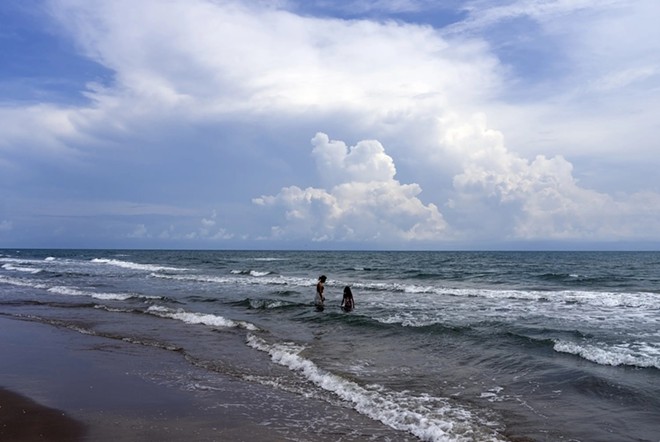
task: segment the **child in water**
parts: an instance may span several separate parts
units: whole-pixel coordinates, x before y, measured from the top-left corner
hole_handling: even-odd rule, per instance
[[[324,292],[324,283],[326,282],[327,278],[325,275],[321,275],[318,279],[318,281],[316,287],[316,299],[315,301],[317,309],[322,310],[323,308],[324,303],[325,299],[323,292]]]
[[[344,289],[343,293],[343,297],[342,301],[341,306],[342,309],[347,312],[352,310],[355,307],[353,295],[350,287],[346,286]]]

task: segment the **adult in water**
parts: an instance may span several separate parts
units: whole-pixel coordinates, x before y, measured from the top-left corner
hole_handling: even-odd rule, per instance
[[[316,304],[317,310],[323,310],[325,298],[324,295],[324,285],[327,279],[326,275],[321,275],[318,280],[316,287]]]
[[[351,288],[349,286],[345,286],[344,288],[342,301],[341,306],[342,309],[347,312],[352,310],[353,309],[355,305],[353,296]]]

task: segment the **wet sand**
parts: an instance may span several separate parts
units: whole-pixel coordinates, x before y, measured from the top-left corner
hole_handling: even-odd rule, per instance
[[[164,385],[144,378],[144,373],[155,373],[183,363],[175,353],[171,355],[157,349],[140,348],[99,337],[82,335],[76,332],[34,322],[18,320],[0,316],[0,355],[0,440],[23,441],[120,441],[159,440],[163,441],[190,440],[208,441],[215,440],[285,440],[268,428],[256,424],[241,413],[241,408],[231,390],[240,388],[235,381],[227,380],[228,388],[211,399],[172,386]]]
[[[71,418],[61,411],[43,406],[25,397],[0,387],[0,440],[15,441],[36,441],[40,440],[53,441],[82,441],[86,431],[85,427],[82,423]]]
[[[200,378],[200,384],[210,376],[208,372],[190,364],[179,353],[81,333],[47,324],[0,315],[0,439],[20,442],[35,441],[184,441],[260,441],[413,440],[417,438],[394,431],[347,408],[277,390],[213,373],[213,388],[196,388],[193,381]]]

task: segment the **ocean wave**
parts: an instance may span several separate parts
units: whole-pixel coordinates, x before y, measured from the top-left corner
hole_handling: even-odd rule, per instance
[[[292,343],[270,344],[253,334],[247,336],[247,344],[251,347],[269,354],[274,362],[290,369],[324,390],[333,393],[341,399],[351,404],[356,411],[400,431],[405,431],[425,441],[467,441],[471,440],[492,441],[500,441],[505,440],[485,422],[474,413],[466,408],[453,404],[447,399],[434,397],[426,394],[418,395],[408,392],[396,392],[377,385],[365,387],[324,370],[300,355],[304,348]]]
[[[149,296],[130,293],[110,293],[96,292],[64,286],[55,286],[47,289],[47,291],[52,293],[69,296],[87,296],[95,299],[106,300],[113,300],[124,301],[132,298],[151,300],[159,300],[163,297],[155,296]]]
[[[183,268],[163,266],[151,264],[144,264],[136,263],[128,261],[124,261],[115,259],[99,258],[95,258],[90,261],[96,264],[104,264],[122,268],[126,269],[144,271],[154,272],[167,271],[184,271],[188,269]]]
[[[151,306],[147,309],[147,313],[164,318],[174,319],[189,324],[197,325],[197,324],[228,328],[243,328],[257,332],[258,328],[249,322],[231,320],[219,315],[192,312],[188,312],[181,309],[174,310],[163,306]]]
[[[22,287],[26,287],[38,289],[47,289],[48,287],[47,285],[43,284],[16,278],[10,277],[4,275],[0,275],[0,283],[2,283]]]
[[[295,308],[303,306],[307,307],[308,304],[299,303],[282,300],[272,299],[262,299],[246,298],[246,299],[232,303],[235,305],[244,306],[250,309],[261,310],[271,310],[278,309]]]
[[[399,313],[388,316],[371,318],[375,323],[391,326],[409,327],[415,329],[424,329],[438,333],[456,333],[465,332],[473,329],[473,325],[462,325],[452,324],[448,322],[443,318],[434,317],[429,315],[420,317],[421,316],[404,313]]]
[[[315,283],[315,279],[309,279],[294,277],[286,277],[270,273],[264,276],[255,277],[255,275],[235,274],[217,276],[204,274],[192,275],[157,273],[150,273],[150,277],[188,282],[196,282],[226,285],[235,285],[250,286],[254,285],[265,286],[302,286],[313,289]]]
[[[454,296],[473,296],[491,299],[506,299],[575,304],[587,304],[592,306],[605,307],[647,307],[656,308],[659,302],[657,295],[642,292],[638,293],[630,293],[579,291],[537,291],[515,290],[468,289],[460,290],[449,290]]]
[[[0,262],[12,263],[21,264],[34,264],[43,263],[44,260],[38,259],[17,258],[9,257],[0,257]]]
[[[273,273],[274,272],[267,271],[245,270],[233,270],[229,273],[233,274],[246,275],[257,277],[261,277],[269,275]]]
[[[188,282],[214,283],[217,284],[228,284],[234,281],[236,278],[227,277],[221,276],[199,275],[190,275],[172,274],[156,273],[152,273],[148,276],[155,278],[179,281]]]
[[[626,344],[624,343],[610,345],[601,343],[593,344],[572,342],[559,340],[555,340],[554,350],[558,352],[572,354],[600,365],[619,366],[630,366],[644,368],[656,368],[660,369],[660,346],[650,343],[642,342]]]
[[[3,269],[9,271],[22,272],[26,273],[35,274],[39,273],[43,271],[43,269],[39,268],[24,267],[18,266],[12,264],[6,263],[1,266]]]
[[[66,296],[84,296],[102,300],[113,300],[124,301],[129,299],[162,300],[164,297],[143,295],[132,293],[112,293],[96,292],[65,286],[51,286],[33,281],[13,278],[0,275],[0,283],[3,283],[16,286],[32,288],[42,290],[46,290],[47,292]]]
[[[368,293],[381,292],[386,296],[393,292],[415,295],[417,298],[412,301],[429,305],[439,300],[439,296],[462,298],[478,298],[494,300],[508,300],[538,302],[547,302],[561,304],[584,304],[597,307],[628,307],[657,309],[660,305],[660,298],[657,293],[645,292],[618,292],[565,290],[559,291],[517,290],[474,288],[456,288],[418,285],[414,284],[382,283],[375,284],[353,284],[354,289],[358,290],[362,289]],[[411,302],[411,298],[406,298],[406,305]],[[386,303],[391,296],[383,299]]]

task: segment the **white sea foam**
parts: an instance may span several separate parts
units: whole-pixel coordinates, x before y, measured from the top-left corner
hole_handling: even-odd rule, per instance
[[[606,292],[564,291],[524,291],[469,289],[454,290],[448,289],[439,289],[434,293],[418,293],[414,296],[397,295],[385,292],[358,292],[362,306],[369,307],[373,319],[383,323],[415,327],[422,327],[434,324],[471,324],[487,320],[525,322],[526,318],[544,316],[556,323],[568,324],[572,323],[593,324],[599,327],[603,321],[607,320],[610,327],[627,328],[633,323],[637,325],[648,324],[651,328],[657,321],[657,310],[660,305],[660,299],[657,294],[645,292],[634,293],[630,292],[616,293]],[[455,302],[456,297],[464,298],[465,302]]]
[[[660,369],[660,345],[643,342],[628,344],[621,344],[609,345],[601,343],[593,344],[581,344],[567,341],[555,340],[554,350],[558,352],[573,354],[595,363],[602,365],[620,366],[623,365],[641,367],[654,367]]]
[[[259,309],[263,308],[268,309],[273,309],[288,305],[290,305],[289,303],[279,300],[273,300],[253,299],[249,299],[249,304],[251,308],[255,309]]]
[[[40,260],[34,260],[21,258],[1,257],[0,258],[0,262],[7,262],[12,263],[23,264],[40,263],[44,261]]]
[[[262,285],[295,286],[301,286],[313,288],[316,280],[294,277],[286,277],[279,275],[273,276],[271,272],[267,275],[256,278],[251,278],[243,276],[232,276],[240,274],[238,270],[237,272],[227,276],[197,275],[168,274],[158,273],[150,273],[150,277],[183,281],[198,282],[223,285],[238,285],[247,286]]]
[[[247,270],[248,271],[240,270],[233,270],[229,273],[233,274],[242,275],[247,275],[257,277],[261,277],[266,276],[272,273],[272,272],[267,271],[263,271]]]
[[[382,292],[389,297],[393,293],[405,293],[417,295],[440,295],[473,298],[473,297],[497,300],[520,300],[585,304],[602,307],[640,307],[657,308],[660,302],[657,294],[646,292],[617,292],[595,291],[577,291],[569,290],[553,291],[473,288],[460,288],[430,285],[376,282],[372,283],[357,283],[351,284],[354,288],[369,292]],[[429,297],[425,302],[434,299]]]
[[[28,287],[38,289],[47,289],[48,287],[47,285],[15,278],[9,277],[0,274],[0,283],[23,287]]]
[[[426,441],[497,441],[502,440],[497,433],[484,424],[468,409],[451,404],[449,400],[428,395],[414,395],[408,392],[396,392],[377,385],[365,387],[324,370],[299,354],[304,348],[291,343],[270,344],[250,333],[247,338],[247,344],[251,347],[269,354],[273,361],[298,373],[319,387],[336,395],[341,399],[350,403],[358,412],[398,430],[408,432]]]
[[[162,297],[141,295],[130,293],[111,293],[95,292],[88,290],[83,290],[76,288],[64,286],[51,286],[44,284],[0,275],[0,283],[23,287],[28,287],[36,289],[45,290],[51,293],[67,296],[85,296],[102,300],[117,300],[121,301],[133,298],[150,299],[162,299]]]
[[[258,330],[258,328],[249,322],[243,321],[235,321],[219,315],[207,314],[195,312],[188,312],[181,309],[174,310],[163,306],[150,306],[147,311],[147,312],[156,316],[178,320],[190,324],[200,324],[218,327],[233,328],[243,328],[254,331]]]
[[[228,284],[235,280],[235,278],[232,278],[220,276],[198,275],[167,274],[157,273],[152,273],[148,276],[155,278],[165,279],[178,281],[195,282],[209,283],[222,284]]]
[[[557,303],[569,303],[586,304],[599,307],[649,307],[656,308],[658,305],[658,296],[652,293],[638,292],[631,293],[627,292],[613,292],[577,291],[543,291],[521,290],[501,290],[479,289],[442,289],[443,294],[452,294],[456,296],[469,297],[478,297],[498,300],[500,299],[523,300],[552,302]]]
[[[2,268],[8,271],[22,272],[26,273],[35,274],[39,273],[43,271],[43,269],[37,268],[23,267],[17,266],[7,263],[2,265]]]
[[[496,386],[489,389],[485,392],[481,393],[480,397],[486,399],[490,402],[501,402],[505,400],[505,397],[499,394],[504,390],[504,387]]]
[[[113,259],[99,258],[95,258],[90,261],[93,263],[101,264],[105,264],[127,269],[145,271],[155,272],[164,271],[183,271],[187,269],[172,267],[162,266],[151,264],[143,264]]]
[[[117,300],[122,301],[134,298],[157,299],[161,299],[158,297],[152,297],[140,295],[123,293],[110,293],[96,292],[63,286],[55,286],[47,289],[49,292],[67,296],[85,296],[102,300]]]

